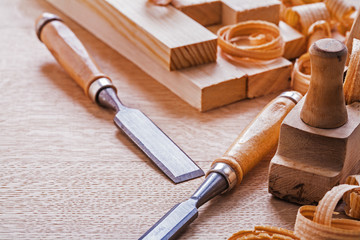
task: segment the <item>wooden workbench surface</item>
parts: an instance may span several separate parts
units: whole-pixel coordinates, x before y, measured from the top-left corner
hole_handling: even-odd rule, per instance
[[[0,0],[0,87],[1,91],[0,114],[0,239],[54,239],[137,239],[174,205],[188,198],[202,182],[202,178],[175,185],[158,170],[129,139],[120,132],[112,122],[113,113],[99,107],[90,101],[55,61],[44,45],[37,39],[34,29],[35,18],[45,11],[52,12],[62,17],[78,36],[106,74],[112,77],[124,104],[142,110],[188,154],[204,171],[208,170],[212,161],[223,154],[240,132],[275,95],[243,101],[204,113],[200,113],[143,72],[139,68],[117,53],[42,0]],[[293,229],[298,206],[273,198],[267,191],[267,179],[269,157],[246,176],[241,186],[229,193],[215,198],[201,208],[198,219],[186,230],[180,239],[226,239],[239,230],[251,228],[256,225],[271,225]]]

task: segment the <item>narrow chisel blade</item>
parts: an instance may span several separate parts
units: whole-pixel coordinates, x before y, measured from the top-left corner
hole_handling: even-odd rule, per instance
[[[136,109],[128,108],[122,108],[116,115],[114,119],[115,124],[135,143],[173,182],[178,183],[205,175],[204,173],[183,151],[142,112]]]
[[[196,207],[196,200],[190,199],[186,201],[176,205],[165,215],[151,228],[138,240],[146,240],[159,239],[163,240],[174,239],[181,233],[183,229],[196,219],[198,215],[198,210]]]

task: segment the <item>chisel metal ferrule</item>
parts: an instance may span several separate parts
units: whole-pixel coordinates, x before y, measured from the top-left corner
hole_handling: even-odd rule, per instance
[[[43,13],[43,15],[38,20],[36,23],[35,30],[38,37],[41,42],[42,42],[41,37],[41,32],[44,26],[48,23],[52,21],[63,21],[59,17],[53,14],[49,13]]]
[[[103,78],[99,78],[93,82],[91,84],[89,87],[89,96],[92,101],[96,103],[98,102],[97,99],[98,95],[100,92],[102,90],[109,87],[113,88],[115,91],[116,93],[116,89],[115,87],[109,79],[107,78],[101,77]]]
[[[287,98],[291,100],[296,104],[301,100],[303,96],[300,93],[296,91],[286,91],[279,95],[279,97],[283,97]]]
[[[228,188],[223,192],[221,193],[224,193],[230,190],[235,186],[237,182],[237,178],[236,173],[228,164],[220,162],[217,163],[216,162],[208,172],[206,176],[208,176],[210,173],[215,172],[221,174],[226,180],[228,184]]]

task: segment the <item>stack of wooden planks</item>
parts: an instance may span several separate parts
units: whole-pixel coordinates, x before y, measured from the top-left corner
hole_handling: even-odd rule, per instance
[[[280,91],[289,87],[292,63],[284,58],[279,58],[269,61],[252,60],[246,59],[235,62],[226,61],[217,50],[217,36],[205,27],[216,24],[220,26],[223,22],[231,24],[241,21],[249,20],[251,16],[278,24],[285,41],[285,52],[284,57],[291,59],[299,56],[304,51],[305,37],[301,34],[279,20],[280,1],[274,0],[261,1],[247,0],[174,0],[170,6],[157,6],[146,0],[121,1],[113,0],[47,0],[52,4],[121,54],[133,62],[148,74],[161,83],[185,101],[200,111],[205,111],[247,98],[253,98]]]

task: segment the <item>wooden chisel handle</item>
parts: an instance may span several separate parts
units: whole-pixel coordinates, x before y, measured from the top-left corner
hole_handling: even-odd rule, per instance
[[[48,13],[43,13],[36,21],[36,31],[39,38],[46,46],[59,63],[65,70],[77,83],[84,91],[86,95],[93,99],[94,98],[89,91],[91,86],[96,80],[101,79],[102,85],[106,85],[115,89],[112,85],[109,77],[103,74],[83,45],[73,32],[66,26],[58,16]],[[98,93],[98,91],[93,95]]]
[[[271,101],[243,131],[233,143],[223,156],[215,160],[212,165],[213,167],[218,163],[224,163],[230,166],[235,172],[238,185],[242,180],[243,176],[251,170],[255,165],[275,148],[278,142],[281,123],[285,117],[302,97],[300,93],[293,91],[282,93],[279,97],[278,97]]]

